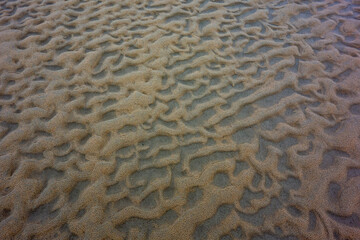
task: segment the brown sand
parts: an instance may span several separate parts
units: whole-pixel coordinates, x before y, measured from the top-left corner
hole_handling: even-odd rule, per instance
[[[331,0],[309,1],[298,0],[206,1],[155,1],[1,0],[0,5],[0,204],[0,239],[294,239],[360,239],[360,0]]]

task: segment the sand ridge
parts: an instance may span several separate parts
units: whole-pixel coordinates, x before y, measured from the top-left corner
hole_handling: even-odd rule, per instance
[[[360,234],[359,205],[360,187],[360,81],[360,3],[355,0],[292,1],[268,0],[244,1],[173,1],[85,1],[18,0],[0,2],[0,212],[0,239],[350,239],[357,239]]]

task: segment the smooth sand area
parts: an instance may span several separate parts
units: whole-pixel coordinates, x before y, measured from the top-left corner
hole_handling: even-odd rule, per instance
[[[251,0],[245,1],[223,0],[102,0],[0,0],[0,240],[84,239],[89,240],[118,239],[191,240],[209,239],[298,240],[360,240],[360,0]]]

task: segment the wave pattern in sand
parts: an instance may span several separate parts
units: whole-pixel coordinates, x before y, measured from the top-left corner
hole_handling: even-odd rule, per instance
[[[318,1],[273,1],[265,0],[243,1],[136,1],[18,0],[0,2],[0,212],[0,239],[275,239],[287,236],[291,239],[356,239],[360,234],[359,206],[360,200],[360,49],[360,1]]]

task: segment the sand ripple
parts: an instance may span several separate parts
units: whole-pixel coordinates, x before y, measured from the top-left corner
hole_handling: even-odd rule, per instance
[[[23,0],[9,1],[1,0],[0,5],[0,209],[0,239],[273,239],[359,239],[360,233],[360,19],[360,0],[281,1],[277,0],[231,1],[181,1],[169,0],[141,1]]]

